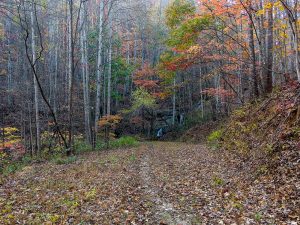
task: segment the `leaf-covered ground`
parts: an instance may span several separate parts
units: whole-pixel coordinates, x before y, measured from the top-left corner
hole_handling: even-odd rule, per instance
[[[274,184],[268,177],[264,177],[251,183],[245,181],[244,173],[238,173],[238,169],[231,166],[226,161],[222,152],[210,150],[203,145],[197,145],[172,142],[156,142],[152,143],[146,143],[137,148],[125,150],[117,150],[106,152],[91,153],[80,157],[76,162],[65,165],[57,165],[52,163],[36,164],[26,167],[3,183],[0,188],[0,224],[175,224],[291,224],[296,225],[299,220],[299,197],[295,196],[295,201],[293,205],[284,201],[284,195],[288,194],[288,190],[283,191],[281,196],[275,196],[275,192],[272,192]]]

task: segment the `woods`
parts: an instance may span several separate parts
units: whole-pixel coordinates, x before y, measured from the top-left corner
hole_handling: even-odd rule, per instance
[[[187,224],[285,224],[296,225],[300,222],[299,199],[300,105],[299,4],[297,0],[0,0],[0,224]]]
[[[196,2],[179,0],[175,1],[91,1],[76,1],[5,1],[1,2],[2,27],[1,50],[3,54],[1,78],[2,127],[16,127],[27,151],[37,154],[44,148],[43,135],[47,132],[52,146],[61,145],[66,149],[67,155],[73,153],[74,136],[84,134],[85,142],[95,147],[99,134],[99,121],[103,116],[121,114],[129,119],[134,115],[121,113],[131,108],[133,92],[141,87],[153,97],[162,117],[145,120],[145,115],[136,114],[132,119],[141,123],[143,134],[149,137],[155,137],[155,130],[162,126],[160,120],[165,121],[166,131],[175,128],[177,115],[189,114],[197,107],[201,108],[203,118],[209,117],[215,120],[220,116],[228,113],[241,104],[271,93],[273,89],[294,79],[300,81],[298,47],[297,1],[204,1]],[[123,133],[136,133],[132,130],[124,130]]]

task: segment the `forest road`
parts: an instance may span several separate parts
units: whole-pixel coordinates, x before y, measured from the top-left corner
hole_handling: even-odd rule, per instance
[[[154,216],[153,220],[158,224],[183,225],[191,225],[190,216],[181,212],[175,209],[173,205],[169,200],[162,196],[160,196],[160,187],[157,187],[153,179],[155,176],[150,160],[152,160],[155,151],[153,143],[149,143],[147,147],[147,151],[143,154],[142,159],[140,165],[140,174],[141,180],[143,184],[143,188],[146,198],[152,202],[154,207]]]
[[[242,184],[238,187],[232,184],[239,175],[239,171],[233,169],[226,164],[222,151],[215,151],[202,144],[194,144],[179,142],[149,142],[133,148],[93,152],[80,155],[75,160],[68,158],[43,163],[27,165],[16,173],[0,180],[0,224],[54,224],[117,225],[189,225],[212,224],[277,224],[271,211],[272,199],[267,196],[263,188],[254,186],[248,194],[247,190],[252,187],[245,187],[246,191],[241,190]],[[256,223],[259,217],[260,222]]]
[[[214,180],[224,181],[226,171],[222,165],[222,161],[218,160],[214,152],[204,145],[198,144],[199,145],[179,142],[152,142],[146,144],[140,158],[139,175],[143,193],[143,201],[151,203],[149,209],[151,212],[150,217],[145,220],[150,224],[187,225],[213,223],[218,224],[223,218],[220,203],[215,201],[218,197],[216,191]]]

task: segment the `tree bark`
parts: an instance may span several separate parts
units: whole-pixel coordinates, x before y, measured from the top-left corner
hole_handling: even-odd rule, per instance
[[[72,143],[73,141],[73,84],[75,68],[74,67],[74,40],[73,35],[74,37],[73,24],[73,0],[68,0],[68,5],[69,9],[68,14],[68,77],[69,81],[68,92],[68,111],[69,115],[68,121],[69,119],[68,130],[68,144],[67,155],[69,155],[73,153]]]
[[[267,63],[266,61],[267,67],[266,75],[265,88],[265,92],[268,93],[272,92],[273,86],[272,76],[273,72],[273,4],[272,0],[270,1],[272,5],[268,10],[268,21],[267,40]]]
[[[112,37],[113,39],[112,32],[112,15],[109,15],[109,24],[108,28],[109,32],[109,41],[108,58],[108,68],[107,85],[107,115],[110,115],[111,113],[111,88],[112,70]]]
[[[40,134],[40,125],[39,110],[39,106],[38,91],[39,93],[38,87],[37,80],[35,76],[33,77],[34,83],[34,98],[35,112],[36,132],[36,150],[39,155],[41,153]],[[35,34],[35,30],[34,26],[35,26],[34,20],[34,16],[35,4],[34,0],[32,0],[31,5],[31,13],[30,11],[31,19],[31,39],[32,57],[32,61],[34,65],[35,69],[36,67],[36,49]]]
[[[172,125],[175,126],[176,110],[176,75],[173,79],[173,91],[172,106]]]
[[[253,29],[253,24],[251,20],[250,19],[248,25],[249,39],[249,43],[251,63],[251,69],[252,85],[252,90],[254,98],[259,96],[258,81],[258,77],[256,67],[256,58],[255,49]]]
[[[103,0],[101,0],[100,3],[99,22],[99,26],[98,45],[97,64],[97,78],[96,97],[95,113],[94,128],[94,146],[96,142],[97,141],[98,125],[98,121],[100,118],[101,95],[101,86],[102,66],[102,50],[103,30],[103,6],[104,8]]]
[[[81,11],[80,19],[81,21],[81,38],[80,36],[81,44],[81,57],[82,77],[83,90],[84,100],[84,108],[85,128],[85,138],[87,143],[91,144],[91,138],[90,117],[90,105],[89,84],[89,70],[88,65],[87,46],[86,25],[86,3],[83,3],[83,8]]]

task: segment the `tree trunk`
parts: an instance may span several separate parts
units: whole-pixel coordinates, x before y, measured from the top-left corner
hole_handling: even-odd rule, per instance
[[[259,37],[260,43],[259,47],[260,61],[261,68],[260,75],[260,79],[263,83],[265,77],[267,73],[266,58],[266,30],[264,26],[265,19],[264,15],[260,15],[259,18]],[[261,0],[259,2],[259,9],[262,10],[263,10],[263,1]],[[262,92],[264,88],[265,87],[261,87]],[[265,85],[262,83],[260,83],[260,85]]]
[[[73,84],[75,68],[74,67],[74,42],[73,33],[74,35],[73,28],[73,0],[69,0],[68,5],[69,9],[68,14],[68,62],[68,77],[69,81],[68,92],[68,111],[69,115],[68,121],[69,119],[68,130],[68,144],[67,155],[69,155],[73,153],[72,145],[73,139]]]
[[[248,25],[249,39],[249,43],[251,62],[251,69],[252,85],[252,90],[254,98],[259,96],[258,81],[258,77],[256,67],[256,58],[255,49],[253,29],[253,24],[250,18],[249,21]]]
[[[81,11],[80,15],[81,27],[81,31],[80,35],[81,35],[80,39],[81,49],[81,57],[82,77],[83,90],[84,102],[84,108],[85,128],[85,138],[87,143],[91,144],[91,139],[90,118],[90,107],[89,100],[90,102],[89,89],[89,71],[88,66],[87,47],[86,26],[86,18],[85,14],[86,10],[85,3],[83,3],[83,8]]]
[[[12,62],[11,45],[11,20],[9,17],[6,21],[7,37],[7,44],[8,54],[7,71],[7,87],[8,93],[7,97],[8,103],[10,106],[12,103],[12,71],[13,73],[12,66]]]
[[[173,80],[173,91],[172,106],[173,104],[172,113],[172,125],[175,126],[176,110],[176,75]]]
[[[40,134],[40,128],[39,109],[39,103],[38,94],[39,90],[37,82],[35,75],[33,78],[34,82],[34,96],[35,112],[36,132],[36,150],[39,155],[41,153]],[[34,12],[35,8],[34,3],[35,5],[34,0],[32,0],[31,7],[31,14],[30,12],[31,18],[31,37],[32,57],[32,61],[34,65],[35,69],[36,67],[36,47],[35,36],[35,32],[34,25],[35,27],[34,18]]]
[[[267,40],[267,63],[266,61],[267,67],[267,71],[265,85],[265,92],[268,93],[272,92],[273,86],[272,78],[273,64],[273,6],[268,9],[268,21]],[[273,4],[273,3],[272,0],[270,2]]]
[[[97,140],[98,126],[98,121],[100,118],[101,95],[101,86],[102,66],[102,51],[103,23],[103,0],[101,0],[100,3],[99,22],[99,27],[98,44],[97,71],[97,78],[96,97],[95,113],[94,130],[94,146]]]
[[[108,68],[107,85],[107,115],[110,115],[111,113],[111,88],[112,70],[112,17],[113,16],[109,15],[109,28],[108,26],[109,32],[109,41],[108,64]]]
[[[204,107],[203,92],[202,94],[203,90],[202,77],[202,69],[201,67],[199,68],[200,72],[200,83],[199,81],[200,89],[200,98],[201,104],[200,102],[201,106],[201,115],[203,119],[204,117]]]

